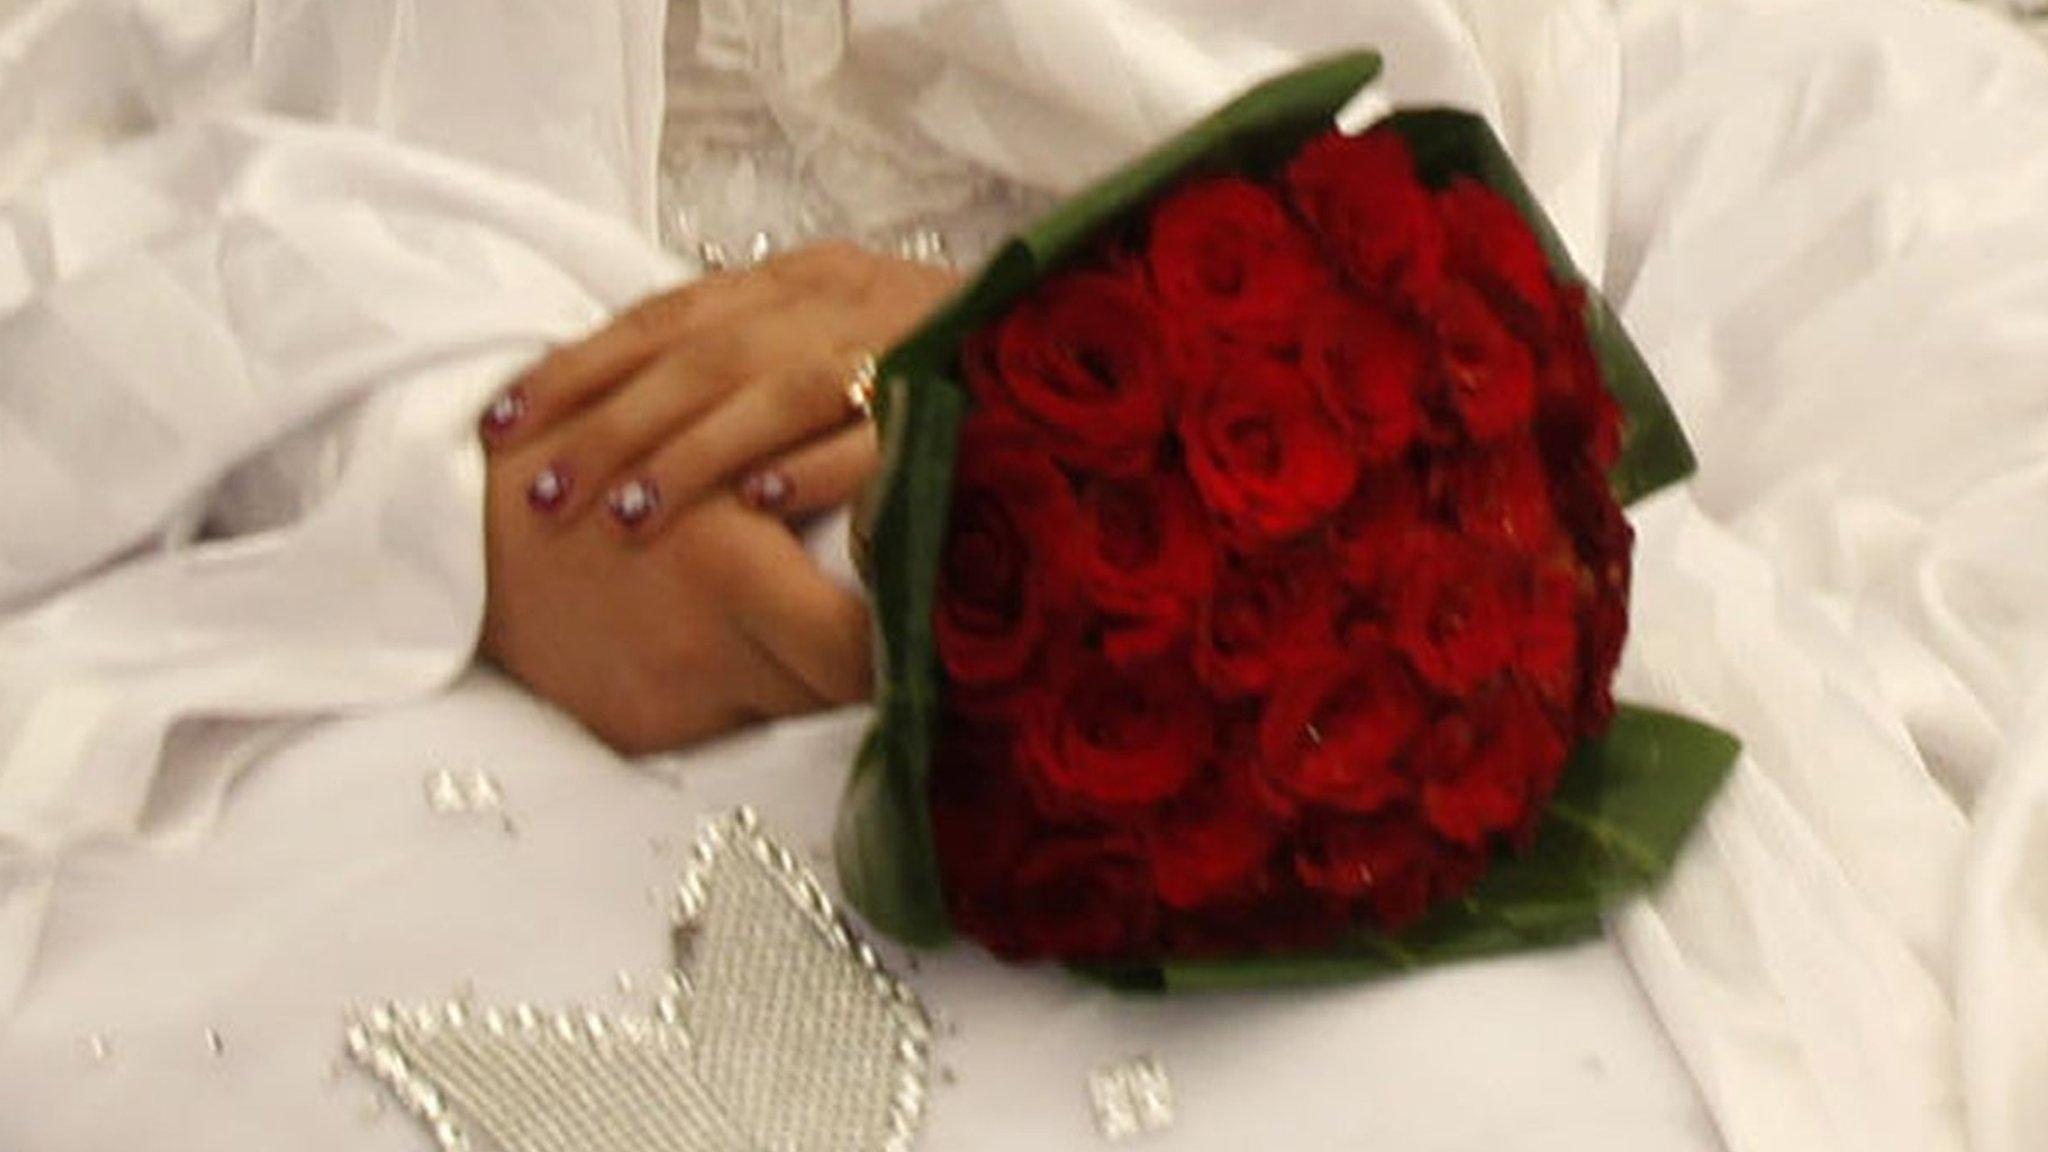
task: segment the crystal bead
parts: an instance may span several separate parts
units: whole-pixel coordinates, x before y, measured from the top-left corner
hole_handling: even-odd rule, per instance
[[[1172,1084],[1163,1061],[1157,1055],[1147,1054],[1128,1060],[1096,1068],[1089,1076],[1089,1096],[1098,1133],[1105,1139],[1115,1142],[1171,1126],[1175,1119],[1175,1102]]]
[[[454,772],[445,768],[430,773],[425,782],[425,796],[428,809],[438,815],[450,815],[467,811],[467,798]]]
[[[473,769],[466,778],[465,798],[469,810],[474,812],[495,811],[501,806],[504,798],[502,789],[496,778],[490,773],[481,769]]]

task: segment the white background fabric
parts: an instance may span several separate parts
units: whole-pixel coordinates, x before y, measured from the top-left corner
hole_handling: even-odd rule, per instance
[[[2048,461],[2048,58],[1985,15],[1911,0],[1463,4],[854,0],[843,83],[901,94],[905,129],[1029,185],[1067,189],[1260,75],[1339,44],[1374,42],[1390,54],[1389,98],[1458,103],[1493,116],[1587,268],[1600,274],[1686,417],[1706,465],[1696,484],[1640,510],[1637,599],[1623,695],[1710,716],[1744,735],[1749,751],[1667,892],[1618,914],[1610,942],[1356,990],[1136,1003],[954,949],[912,978],[961,1028],[938,1052],[958,1080],[937,1092],[929,1148],[1085,1147],[1087,1067],[1156,1050],[1182,1091],[1181,1122],[1156,1147],[1782,1149],[2027,1151],[2048,1144],[2048,997],[2047,554],[2038,542]],[[422,1132],[361,1114],[365,1085],[326,1075],[348,1002],[447,995],[468,979],[485,999],[606,1002],[614,970],[657,965],[666,939],[645,892],[677,864],[649,846],[732,802],[755,802],[793,844],[822,844],[860,715],[825,717],[629,768],[488,674],[461,679],[481,599],[474,408],[524,358],[681,274],[652,244],[661,5],[487,0],[18,0],[0,14],[0,550],[0,1146],[11,1150],[425,1147]],[[519,835],[429,815],[420,782],[434,768],[475,766],[503,778]],[[752,19],[774,4],[719,3]]]

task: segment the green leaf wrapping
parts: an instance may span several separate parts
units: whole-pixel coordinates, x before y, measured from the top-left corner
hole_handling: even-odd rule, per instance
[[[845,895],[871,924],[908,943],[929,947],[950,938],[926,799],[943,693],[932,626],[938,568],[947,522],[957,434],[970,402],[956,369],[962,342],[1103,232],[1194,171],[1270,171],[1332,122],[1338,110],[1379,73],[1380,57],[1367,51],[1316,64],[1261,85],[1158,149],[1067,202],[1001,249],[975,280],[882,360],[877,415],[884,446],[884,469],[856,517],[876,629],[876,715],[847,782],[835,837],[836,866]],[[1470,899],[1442,909],[1396,940],[1365,933],[1332,954],[1093,971],[1120,986],[1157,988],[1228,987],[1351,978],[1576,939],[1597,931],[1603,906],[1658,881],[1735,757],[1734,739],[1701,724],[1660,713],[1625,707],[1607,735],[1575,754],[1532,851],[1499,859]],[[1623,451],[1611,481],[1624,502],[1680,480],[1695,468],[1683,431],[1643,359],[1597,292],[1590,292],[1587,323],[1609,387],[1625,412]],[[1584,282],[1486,122],[1461,111],[1396,112],[1391,123],[1407,137],[1425,181],[1439,184],[1460,173],[1479,178],[1510,199],[1532,223],[1559,277]]]

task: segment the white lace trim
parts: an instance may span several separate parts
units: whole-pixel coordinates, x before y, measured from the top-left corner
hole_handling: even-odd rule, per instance
[[[885,96],[850,81],[842,67],[849,51],[844,0],[672,0],[666,46],[668,89],[659,178],[663,242],[682,254],[716,264],[827,236],[843,237],[925,259],[977,260],[1043,201],[946,152],[892,110]]]

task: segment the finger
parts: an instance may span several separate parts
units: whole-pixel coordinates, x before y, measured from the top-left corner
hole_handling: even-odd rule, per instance
[[[795,449],[778,459],[747,473],[738,487],[742,499],[755,509],[791,520],[811,516],[849,503],[879,466],[879,442],[872,421],[861,420],[856,425]]]
[[[728,327],[659,357],[607,396],[576,413],[531,446],[525,457],[533,469],[525,493],[532,510],[565,526],[572,525],[621,481],[624,472],[690,423],[713,409],[740,382],[742,358],[731,347],[734,331]]]
[[[764,536],[737,561],[731,597],[738,627],[825,703],[844,704],[867,699],[872,681],[868,609],[861,598],[826,575],[809,556],[799,539],[776,526],[773,536]]]
[[[712,325],[737,310],[753,307],[787,290],[769,279],[732,274],[714,274],[640,302],[585,339],[555,347],[490,401],[480,419],[479,429],[487,446],[493,450],[509,449],[534,440],[567,416],[624,381],[697,328]]]
[[[628,534],[643,537],[659,532],[678,510],[687,507],[755,461],[780,454],[856,418],[847,396],[850,357],[836,357],[837,365],[801,369],[732,391],[724,401],[676,434],[644,460],[608,494],[607,502],[615,523]]]

